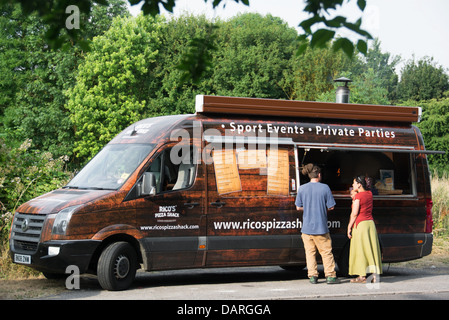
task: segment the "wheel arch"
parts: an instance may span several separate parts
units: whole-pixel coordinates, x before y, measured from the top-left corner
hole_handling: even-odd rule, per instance
[[[97,247],[93,255],[89,264],[89,271],[96,274],[97,266],[99,258],[104,249],[113,243],[118,242],[127,242],[133,247],[136,252],[139,264],[143,263],[143,259],[140,244],[136,235],[135,231],[137,231],[136,229],[132,228],[130,233],[130,229],[120,229],[114,228],[116,232],[121,231],[117,233],[110,232],[111,228],[106,228],[110,230],[103,229],[92,238],[96,240],[101,240],[101,244]],[[100,236],[102,235],[107,235],[104,237]]]

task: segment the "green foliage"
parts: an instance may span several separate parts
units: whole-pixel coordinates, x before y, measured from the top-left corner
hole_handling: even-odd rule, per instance
[[[328,48],[318,49],[314,49],[308,48],[303,55],[291,58],[291,67],[284,71],[284,78],[282,82],[284,90],[288,99],[297,100],[313,101],[317,100],[320,95],[325,92],[329,95],[329,101],[335,101],[335,93],[332,79],[339,77],[340,73],[351,65],[351,61],[344,55],[340,52],[335,53],[334,51]]]
[[[87,28],[66,28],[66,19],[70,16],[67,12],[67,7],[76,4],[81,14],[88,15],[96,4],[100,4],[106,6],[109,2],[106,0],[79,0],[75,3],[71,0],[54,0],[40,1],[18,0],[1,0],[0,5],[11,4],[20,4],[21,9],[26,16],[33,15],[38,16],[45,26],[45,32],[43,36],[46,43],[55,49],[61,48],[63,45],[67,45],[71,42],[75,42],[83,48],[87,48],[89,43],[84,32]]]
[[[143,116],[149,117],[158,115],[183,114],[194,112],[194,98],[196,94],[204,93],[204,87],[208,77],[199,83],[190,77],[182,77],[186,75],[185,70],[180,67],[187,53],[192,49],[190,45],[192,39],[203,38],[207,37],[207,33],[212,32],[212,36],[216,39],[215,33],[217,28],[211,29],[211,21],[204,16],[182,15],[184,16],[164,22],[159,37],[161,43],[159,49],[159,53],[152,69],[152,75],[155,79],[152,86],[148,88],[150,94]],[[211,68],[206,68],[207,72],[211,73]]]
[[[327,81],[331,84],[331,79],[343,76],[354,80],[349,86],[351,91],[350,98],[350,103],[389,105],[394,99],[397,85],[398,77],[395,71],[396,67],[400,60],[400,56],[392,56],[388,53],[381,52],[380,41],[376,38],[369,48],[366,55],[362,57],[359,56],[351,60],[347,60],[339,69],[337,74]],[[335,102],[335,91],[338,85],[331,86],[331,91],[322,92],[326,90],[318,90],[318,101]],[[326,68],[331,70],[331,66]]]
[[[433,58],[425,57],[417,61],[412,60],[407,63],[402,70],[401,75],[401,80],[398,85],[397,90],[397,94],[399,99],[404,101],[410,99],[416,101],[435,99],[439,99],[442,98],[445,91],[449,90],[449,76],[444,70],[442,66],[438,66],[433,60]]]
[[[210,23],[209,23],[205,37],[194,37],[189,43],[189,47],[187,53],[182,57],[181,62],[177,67],[179,70],[184,71],[180,78],[180,83],[185,83],[190,80],[193,83],[198,84],[204,74],[212,65],[212,53],[216,48],[214,43],[216,36],[213,31],[218,27]]]
[[[343,16],[337,16],[328,20],[330,10],[336,10],[344,5],[345,0],[305,0],[305,4],[304,12],[311,14],[312,17],[298,24],[305,32],[298,38],[303,42],[296,53],[300,54],[304,53],[307,47],[304,41],[310,38],[310,48],[327,48],[328,46],[335,37],[337,30],[346,29],[352,32],[357,36],[361,37],[355,46],[349,38],[339,38],[334,41],[332,47],[334,51],[342,50],[350,59],[354,56],[355,47],[360,52],[365,55],[367,54],[367,41],[373,37],[365,30],[361,29],[362,19],[361,17],[354,23],[347,21],[347,18]],[[366,6],[366,0],[357,0],[357,7],[363,12]],[[315,31],[311,31],[314,25],[324,26],[327,28],[321,28]]]
[[[92,157],[119,132],[131,123],[140,119],[148,98],[148,88],[152,86],[151,69],[157,55],[159,46],[158,33],[161,23],[152,18],[140,17],[134,18],[116,19],[109,30],[102,36],[94,38],[91,51],[87,53],[84,63],[80,65],[75,86],[67,91],[68,100],[67,108],[70,112],[70,118],[75,128],[75,146],[74,150],[78,157]]]
[[[217,39],[217,52],[213,59],[214,69],[204,82],[209,93],[220,95],[269,98],[287,98],[281,87],[285,71],[290,70],[290,60],[293,56],[296,34],[295,30],[289,27],[281,19],[268,15],[264,17],[258,14],[244,14],[236,17],[226,22],[220,22]]]
[[[362,62],[364,66],[365,70],[372,70],[376,79],[373,84],[386,90],[387,90],[387,99],[391,102],[396,100],[396,89],[398,82],[398,76],[396,72],[397,65],[398,65],[401,59],[400,56],[392,56],[390,53],[381,51],[381,44],[379,39],[375,39],[369,49],[367,54],[364,58]]]
[[[0,51],[0,70],[3,76],[0,82],[2,93],[0,100],[0,136],[11,146],[17,146],[26,139],[33,138],[33,148],[48,151],[57,157],[63,155],[72,155],[73,143],[73,133],[67,110],[64,107],[66,100],[63,91],[73,87],[78,64],[83,60],[83,49],[77,46],[69,46],[62,50],[50,50],[46,40],[45,33],[47,28],[43,21],[35,14],[28,15],[22,12],[19,5],[2,5],[0,9],[0,44],[3,50]],[[111,0],[111,6],[94,6],[89,16],[81,17],[86,23],[84,30],[85,34],[91,37],[102,33],[109,28],[113,16],[124,14],[123,2],[119,0]]]
[[[435,171],[441,176],[445,173],[449,173],[449,97],[440,100],[434,99],[420,102],[419,105],[421,105],[423,109],[422,119],[420,123],[417,124],[423,135],[426,147],[429,150],[434,150],[445,151],[446,153],[442,155],[428,155],[428,157],[432,172]],[[409,104],[413,104],[412,100]]]
[[[10,148],[0,139],[0,211],[1,215],[0,224],[0,243],[7,239],[12,218],[15,211],[20,204],[47,192],[58,188],[66,184],[71,175],[66,169],[65,164],[68,160],[68,156],[61,156],[55,160],[50,152],[42,152],[30,149],[32,141],[27,139],[19,148]]]
[[[342,49],[349,57],[353,57],[355,46],[359,52],[366,54],[368,40],[373,38],[366,30],[361,29],[362,17],[354,23],[350,22],[342,15],[328,20],[329,10],[334,10],[344,6],[344,0],[305,0],[304,12],[313,16],[299,24],[305,33],[299,37],[300,43],[297,53],[303,53],[308,45],[307,38],[311,38],[310,43],[311,48],[325,48],[335,36],[338,30],[346,29],[363,38],[358,40],[356,47],[348,38],[341,38],[334,42],[334,51]],[[26,14],[38,13],[48,28],[45,35],[48,42],[53,48],[59,48],[68,45],[68,41],[77,43],[85,50],[89,50],[89,42],[86,38],[85,28],[64,28],[67,22],[67,8],[72,5],[71,0],[50,0],[43,5],[39,2],[23,0],[1,0],[1,3],[19,3]],[[213,36],[210,31],[206,36],[192,39],[189,50],[184,57],[179,67],[184,73],[182,79],[184,81],[191,80],[197,84],[211,63],[211,58],[214,48],[212,41]],[[146,15],[157,16],[160,12],[161,7],[172,13],[177,0],[128,0],[131,5],[142,3],[141,11]],[[82,14],[87,15],[95,5],[108,5],[108,0],[81,0],[76,3],[76,8]],[[363,12],[366,6],[366,0],[357,0],[357,6]],[[221,0],[211,0],[214,9],[222,3],[225,8],[226,2]],[[324,24],[326,27],[313,32],[311,26]],[[233,0],[237,2],[249,6],[249,0]]]

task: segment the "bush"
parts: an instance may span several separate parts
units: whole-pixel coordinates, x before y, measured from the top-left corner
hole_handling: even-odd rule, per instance
[[[32,139],[27,139],[19,148],[10,148],[0,140],[0,214],[0,243],[7,241],[9,235],[9,231],[13,215],[18,206],[23,203],[42,194],[58,188],[66,184],[72,175],[71,173],[66,170],[65,164],[68,159],[68,156],[62,156],[54,160],[51,153],[31,149]]]

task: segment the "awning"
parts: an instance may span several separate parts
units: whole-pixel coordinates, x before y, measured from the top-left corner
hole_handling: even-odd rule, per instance
[[[291,138],[276,138],[266,137],[244,136],[233,136],[205,135],[204,140],[209,143],[226,144],[244,144],[273,145],[278,145],[283,146],[287,145],[296,146],[297,148],[326,150],[347,151],[383,152],[407,153],[414,154],[445,154],[445,151],[425,150],[416,150],[414,146],[398,146],[376,145],[345,144],[333,144],[300,142],[296,142]]]

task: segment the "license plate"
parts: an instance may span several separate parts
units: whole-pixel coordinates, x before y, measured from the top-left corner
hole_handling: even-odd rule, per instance
[[[16,263],[27,264],[31,264],[31,257],[30,255],[16,254],[14,256],[14,262]]]

